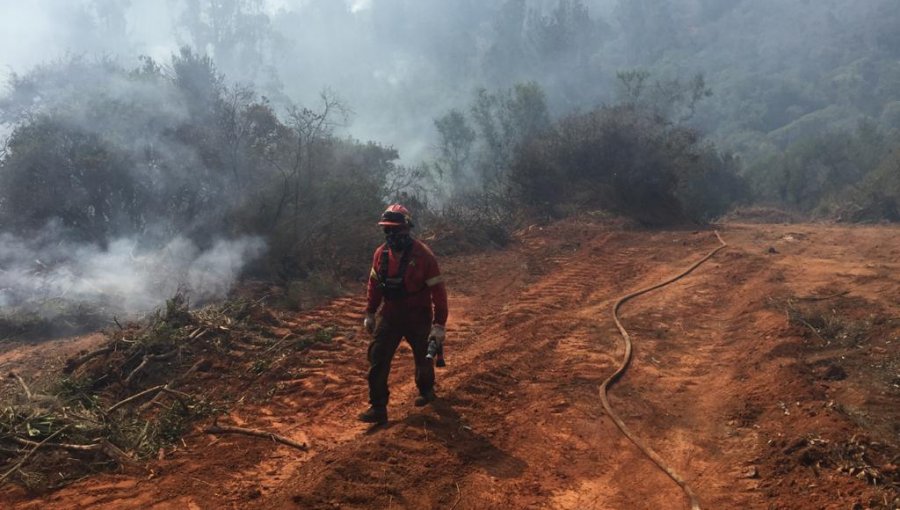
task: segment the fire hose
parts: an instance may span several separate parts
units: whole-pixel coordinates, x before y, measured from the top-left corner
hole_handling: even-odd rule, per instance
[[[625,372],[631,360],[632,354],[632,342],[629,334],[620,321],[618,314],[620,307],[628,301],[636,297],[668,285],[686,276],[721,250],[728,246],[716,230],[715,234],[720,245],[682,272],[664,281],[630,293],[619,298],[615,303],[612,310],[613,319],[624,341],[625,347],[625,352],[619,368],[603,382],[600,388],[600,397],[605,411],[624,435],[673,480],[677,483],[690,500],[692,510],[700,510],[700,504],[695,494],[682,477],[676,472],[651,448],[647,445],[628,428],[623,421],[613,410],[608,400],[607,395],[610,386],[616,382]]]

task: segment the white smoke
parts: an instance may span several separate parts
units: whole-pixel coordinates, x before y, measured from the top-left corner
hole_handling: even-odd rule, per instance
[[[226,296],[246,264],[264,253],[266,245],[258,236],[216,241],[210,248],[202,250],[186,238],[176,237],[160,249],[142,249],[135,238],[120,238],[104,246],[59,241],[59,226],[50,225],[34,238],[24,239],[8,234],[0,234],[0,307],[19,307],[54,300],[100,307],[122,313],[142,313],[157,307],[176,292],[185,292],[193,303],[197,304]]]

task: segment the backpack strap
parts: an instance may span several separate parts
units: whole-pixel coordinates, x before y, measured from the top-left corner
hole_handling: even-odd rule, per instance
[[[402,298],[408,295],[405,285],[405,273],[412,258],[413,245],[412,245],[404,251],[399,263],[398,274],[393,277],[388,277],[389,269],[389,249],[385,244],[382,249],[379,265],[379,284],[383,291],[385,299],[392,300]]]
[[[378,274],[380,284],[384,286],[388,276],[389,260],[389,249],[386,243],[382,245],[382,250],[380,256],[380,262]]]
[[[404,278],[407,268],[412,257],[413,246],[408,246],[410,247],[406,249],[401,257],[398,274],[397,277],[402,281]]]

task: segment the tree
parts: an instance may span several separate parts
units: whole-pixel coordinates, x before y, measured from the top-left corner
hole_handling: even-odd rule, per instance
[[[462,190],[465,186],[465,182],[469,170],[468,166],[476,137],[476,132],[469,126],[465,117],[460,111],[453,109],[443,116],[435,120],[435,126],[438,131],[439,139],[438,146],[439,156],[435,164],[441,178],[448,178],[454,190]]]
[[[324,270],[349,271],[366,256],[367,244],[373,233],[370,216],[390,194],[415,188],[422,176],[418,169],[403,170],[395,164],[398,154],[393,148],[336,137],[332,132],[351,113],[336,96],[326,91],[317,107],[292,106],[281,119],[271,105],[246,86],[229,86],[209,57],[185,47],[164,66],[146,57],[135,70],[109,64],[78,60],[42,67],[13,81],[15,88],[3,99],[14,128],[4,151],[0,155],[0,223],[5,231],[28,238],[50,224],[57,224],[68,238],[104,246],[124,237],[137,240],[142,249],[165,247],[175,239],[203,250],[223,239],[248,235],[265,237],[269,248],[266,260],[255,267],[261,273],[291,278]],[[64,87],[67,80],[85,87]]]
[[[505,87],[529,75],[529,59],[528,54],[529,48],[525,36],[525,30],[528,13],[525,0],[506,0],[499,9],[492,23],[493,33],[491,39],[492,43],[483,58],[482,71],[490,83],[496,86]]]
[[[864,181],[870,173],[874,171],[888,154],[889,141],[873,122],[861,122],[853,132],[837,132],[804,138],[790,145],[783,151],[771,156],[752,167],[748,171],[759,200],[779,203],[803,212],[826,211],[843,202],[848,191]]]
[[[261,78],[271,78],[265,82],[267,86],[278,86],[272,59],[273,49],[282,44],[282,38],[272,27],[272,23],[265,11],[264,0],[185,0],[183,10],[177,21],[176,30],[181,30],[180,35],[192,46],[215,59],[219,66],[234,79],[255,81]]]
[[[19,235],[24,235],[42,228],[53,220],[59,219],[76,240],[105,244],[109,238],[132,231],[139,226],[140,210],[144,203],[138,195],[139,185],[128,171],[131,163],[126,156],[108,145],[97,134],[68,129],[54,122],[52,117],[44,116],[34,122],[18,127],[11,136],[8,155],[0,163],[0,188],[2,192],[0,203],[0,217],[6,230]]]
[[[480,156],[477,162],[478,176],[484,186],[503,187],[505,175],[514,157],[514,152],[519,145],[549,129],[551,125],[544,92],[535,82],[516,85],[511,89],[495,93],[491,93],[484,89],[478,89],[471,110],[472,115],[480,140]]]
[[[625,215],[649,224],[665,224],[686,220],[705,221],[722,213],[732,204],[743,197],[743,185],[736,173],[736,161],[705,143],[695,130],[673,124],[654,112],[624,104],[566,116],[541,136],[532,139],[517,153],[509,174],[513,195],[520,206],[541,216],[559,216],[573,211],[601,209]]]
[[[662,57],[665,52],[678,46],[678,36],[677,25],[672,8],[668,2],[659,2],[652,0],[619,0],[615,10],[615,14],[620,26],[621,33],[632,65],[646,65],[651,64]]]
[[[551,102],[560,105],[556,108],[568,110],[581,106],[596,104],[602,95],[600,88],[590,85],[604,82],[604,78],[600,57],[611,32],[609,26],[599,18],[594,18],[582,0],[558,0],[554,8],[546,14],[536,9],[530,10],[526,37],[533,51],[531,68],[535,70],[530,79],[539,79],[551,96]]]
[[[684,82],[677,78],[669,80],[656,80],[650,83],[650,73],[644,70],[629,70],[617,72],[620,89],[620,100],[633,107],[645,109],[655,114],[678,123],[684,123],[692,119],[696,113],[697,105],[704,99],[712,96],[712,90],[707,87],[703,74],[697,74],[689,80]]]
[[[312,191],[316,182],[320,178],[322,169],[318,165],[318,151],[331,135],[334,127],[345,121],[350,112],[337,97],[327,90],[320,95],[321,107],[317,110],[305,107],[291,106],[288,111],[288,125],[292,132],[295,144],[290,157],[291,160],[286,180],[289,184],[290,190],[286,189],[282,195],[282,202],[290,196],[292,203],[292,231],[299,235],[300,223],[303,219],[303,210],[316,207],[316,195],[310,192],[304,201],[303,190]]]

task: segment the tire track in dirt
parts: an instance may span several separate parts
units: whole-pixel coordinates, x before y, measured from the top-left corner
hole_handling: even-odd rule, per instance
[[[532,333],[534,320],[523,321],[522,317],[534,314],[533,308],[541,299],[555,308],[571,307],[573,282],[584,279],[585,268],[577,266],[563,269],[548,282],[542,279],[529,289],[519,306],[507,306],[497,314],[467,318],[452,325],[451,370],[439,371],[439,388],[445,404],[426,411],[412,410],[403,418],[404,389],[411,388],[411,374],[404,374],[402,359],[394,363],[402,368],[392,378],[393,395],[391,413],[396,425],[337,449],[353,452],[361,447],[365,450],[351,455],[341,463],[351,467],[347,469],[334,469],[334,460],[322,479],[313,478],[304,483],[314,489],[302,492],[317,494],[324,492],[315,485],[325,487],[328,494],[349,494],[348,501],[353,504],[355,491],[396,504],[403,502],[403,493],[379,493],[380,481],[391,477],[409,479],[408,466],[418,464],[423,455],[421,444],[431,441],[444,441],[446,458],[458,466],[467,465],[470,470],[484,467],[499,476],[511,476],[522,470],[522,462],[492,446],[492,437],[502,429],[502,423],[480,423],[471,419],[471,415],[491,410],[494,417],[504,415],[504,409],[516,405],[510,394],[520,390],[522,368],[533,363],[536,352],[547,348],[554,339],[549,335],[536,346],[525,341],[521,333]],[[327,503],[326,498],[303,497],[304,504],[314,506]],[[366,482],[358,480],[360,473],[380,471],[381,475]],[[320,472],[314,466],[302,469],[310,474]],[[442,481],[455,490],[455,480],[462,478],[456,473],[453,483]],[[386,450],[392,453],[385,457],[377,452]],[[420,474],[426,480],[430,476],[427,471]],[[322,456],[339,456],[341,452]],[[441,484],[439,479],[430,482]],[[556,264],[550,260],[548,267]]]
[[[612,423],[598,423],[603,411],[596,397],[597,386],[613,367],[612,346],[597,343],[598,326],[596,318],[579,317],[585,299],[592,294],[598,299],[597,286],[612,288],[619,275],[606,270],[598,274],[598,265],[627,266],[631,255],[605,249],[608,235],[589,243],[574,254],[551,261],[554,267],[494,316],[475,319],[476,330],[491,341],[480,344],[472,342],[457,362],[466,365],[466,372],[455,372],[441,383],[443,400],[431,410],[411,411],[400,422],[376,435],[349,442],[321,459],[321,470],[307,465],[288,486],[295,503],[304,508],[318,508],[336,504],[348,508],[382,505],[413,508],[435,508],[453,504],[457,483],[469,495],[460,501],[459,508],[525,507],[545,504],[552,495],[590,471],[616,464],[621,445]],[[436,447],[424,451],[429,461],[422,465],[422,442],[437,442]],[[411,482],[416,490],[404,489],[402,481]],[[655,498],[664,505],[667,494]],[[275,498],[276,506],[288,500]]]
[[[354,417],[365,406],[366,338],[360,327],[364,302],[361,291],[316,310],[281,317],[283,330],[300,336],[333,327],[332,338],[310,350],[275,359],[263,375],[269,391],[234,388],[246,398],[223,419],[310,441],[313,449],[307,453],[246,437],[187,435],[187,448],[151,465],[156,472],[152,479],[132,474],[100,476],[20,506],[24,508],[374,508],[682,508],[683,494],[621,434],[604,415],[596,391],[621,357],[621,344],[608,313],[615,297],[670,276],[707,251],[711,243],[709,232],[628,232],[577,221],[520,235],[520,244],[504,253],[475,255],[447,262],[451,299],[447,369],[437,371],[440,401],[427,408],[413,408],[412,355],[404,345],[398,351],[391,380],[391,425],[370,431]],[[704,508],[820,508],[833,503],[850,508],[856,494],[869,494],[863,482],[839,473],[816,475],[800,464],[782,443],[803,433],[856,433],[846,417],[825,407],[827,391],[803,378],[791,358],[799,339],[785,324],[784,313],[768,304],[772,296],[818,293],[828,282],[838,280],[875,301],[880,293],[900,290],[889,261],[900,249],[896,242],[874,244],[872,234],[856,228],[850,237],[865,250],[848,259],[842,229],[806,228],[822,247],[821,251],[801,243],[800,227],[736,227],[722,233],[732,247],[684,280],[626,305],[622,318],[635,340],[635,361],[609,396],[627,423],[693,484]],[[774,242],[784,257],[775,257],[766,249]],[[824,262],[806,266],[811,257]]]
[[[605,430],[604,436],[596,438],[593,448],[602,453],[605,461],[585,466],[579,483],[557,493],[549,506],[560,508],[680,508],[682,500],[687,501],[679,488],[612,425],[610,420],[602,418],[601,423]],[[618,364],[622,354],[621,338],[609,315],[614,299],[626,293],[667,279],[707,252],[709,248],[709,232],[651,234],[639,242],[632,238],[610,262],[608,273],[622,278],[609,284],[614,291],[599,289],[583,305],[579,316],[594,319],[599,327],[592,340],[614,356],[614,365]],[[674,466],[678,466],[685,457],[684,451],[661,448],[643,433],[647,423],[655,426],[660,417],[665,421],[678,406],[670,404],[648,409],[646,402],[648,396],[668,396],[674,389],[667,386],[652,388],[630,386],[625,383],[647,369],[641,356],[643,339],[634,334],[632,323],[628,318],[630,308],[635,306],[648,294],[623,307],[624,321],[634,340],[635,359],[623,379],[611,391],[610,400],[629,427],[661,454],[668,463],[675,456]],[[612,370],[612,366],[593,380],[595,390]],[[663,293],[687,280],[682,280],[655,292]],[[691,469],[675,467],[690,480]],[[678,430],[669,430],[676,435],[676,443],[686,441],[678,436]],[[678,247],[660,252],[659,247],[668,245]],[[659,361],[651,358],[658,368]],[[569,357],[578,355],[574,351]]]
[[[804,468],[804,457],[783,449],[784,437],[793,437],[787,444],[805,444],[803,437],[816,437],[830,430],[830,442],[846,433],[845,442],[853,435],[845,417],[829,412],[827,398],[798,371],[797,359],[770,351],[788,353],[784,312],[772,304],[773,296],[816,294],[835,277],[821,274],[812,285],[799,276],[805,268],[793,268],[788,280],[765,246],[758,247],[741,232],[724,232],[731,248],[683,281],[642,297],[623,309],[623,321],[633,336],[636,346],[634,365],[612,393],[614,408],[623,409],[626,422],[692,484],[704,508],[843,508],[868,499],[849,496],[869,492],[861,487],[846,489],[853,481]],[[640,486],[624,492],[635,476],[631,466],[622,463],[617,473],[578,490],[583,502],[595,491],[606,497],[605,487],[619,487],[619,497],[606,500],[609,508],[656,508],[640,496]],[[785,481],[779,475],[791,471],[795,462],[806,475]],[[827,271],[855,271],[851,263]],[[666,508],[687,508],[672,501]]]
[[[585,473],[618,464],[616,449],[623,447],[614,428],[596,424],[603,414],[596,401],[596,387],[612,367],[614,344],[599,345],[596,318],[574,317],[587,298],[609,300],[613,295],[601,290],[622,287],[618,274],[640,275],[634,267],[637,250],[604,250],[607,236],[570,255],[537,261],[546,273],[497,314],[480,317],[452,328],[461,341],[453,363],[476,369],[449,373],[443,385],[452,389],[444,408],[436,408],[435,415],[411,412],[400,424],[401,430],[373,444],[367,444],[342,461],[326,461],[327,468],[301,467],[304,472],[329,472],[311,492],[330,494],[341,505],[371,506],[375,501],[411,507],[423,507],[421,497],[411,498],[395,488],[412,480],[427,487],[427,501],[439,507],[448,502],[457,484],[488,497],[463,504],[462,508],[538,504]],[[321,323],[351,332],[335,336],[333,345],[314,350],[309,356],[314,363],[301,377],[278,382],[273,398],[260,407],[231,413],[230,418],[235,424],[258,427],[295,437],[303,429],[317,452],[342,458],[343,450],[356,450],[361,427],[347,427],[364,398],[357,385],[341,386],[342,377],[365,381],[364,342],[352,334],[363,315],[346,310],[362,310],[361,298],[338,300],[330,306],[298,317],[289,325],[299,333]],[[242,465],[230,465],[218,495],[230,502],[272,494],[306,456],[284,451]],[[448,465],[442,459],[412,469],[420,459],[429,457],[430,450],[421,444],[441,440],[457,462],[451,477],[434,477],[434,465]],[[395,380],[412,381],[409,364],[399,363]],[[301,506],[328,506],[325,498],[300,498]],[[247,439],[224,438],[216,447],[225,448],[248,443]],[[395,393],[411,395],[411,383],[401,383]],[[112,492],[106,501],[129,501],[125,495]],[[555,469],[548,474],[543,464],[528,465],[536,459],[544,460]],[[140,500],[167,504],[164,496]],[[613,448],[596,448],[614,437]],[[382,474],[369,481],[365,472]]]
[[[316,343],[300,354],[289,354],[284,358],[287,365],[297,365],[297,356],[302,359],[299,370],[293,369],[286,372],[283,377],[273,383],[267,399],[240,411],[230,413],[228,417],[238,425],[272,431],[311,444],[311,452],[305,453],[280,447],[283,453],[266,457],[261,461],[234,473],[226,485],[232,494],[241,495],[250,494],[255,498],[265,495],[292,475],[297,465],[325,450],[355,437],[363,427],[347,427],[347,423],[353,423],[359,402],[364,398],[358,381],[365,379],[367,369],[366,352],[367,338],[363,338],[360,326],[364,315],[365,299],[359,295],[335,299],[327,306],[297,315],[285,321],[285,326],[298,336],[308,335],[323,331],[332,331],[330,341]],[[254,441],[246,438],[228,438],[232,441]],[[277,360],[268,370],[277,370]]]
[[[722,260],[735,250],[730,248],[682,280],[641,297],[623,307],[622,320],[632,337],[635,348],[634,364],[610,394],[613,407],[622,410],[623,419],[633,431],[661,455],[663,459],[685,478],[697,494],[703,508],[757,508],[758,503],[752,495],[742,494],[739,470],[747,459],[726,451],[731,447],[721,428],[734,390],[733,372],[740,364],[731,341],[740,306],[735,306],[732,297],[741,295],[744,287],[754,285],[761,277],[761,266],[740,268],[748,283],[736,286],[725,277]],[[661,481],[654,475],[655,483],[620,492],[613,508],[654,508],[648,502],[649,492],[677,486],[670,480]],[[628,487],[633,474],[627,465],[623,465],[600,485]],[[687,500],[678,490],[667,503],[669,508],[688,508]],[[655,277],[658,281],[672,274]],[[636,463],[650,463],[648,458]]]
[[[214,439],[198,433],[187,436],[187,448],[152,466],[150,479],[134,481],[133,474],[101,475],[82,483],[77,483],[47,496],[22,503],[22,508],[114,507],[129,508],[243,508],[247,503],[264,498],[308,460],[364,433],[366,428],[354,418],[368,398],[365,384],[367,336],[361,330],[365,298],[362,290],[353,296],[334,300],[327,306],[280,319],[280,331],[299,337],[332,327],[335,333],[330,342],[317,343],[305,352],[274,358],[266,372],[279,371],[283,364],[286,369],[263,396],[253,386],[234,389],[237,405],[219,422],[267,430],[312,444],[310,452],[303,452],[251,438],[227,435]],[[395,362],[392,388],[395,401],[413,399],[412,364],[402,362],[412,354],[402,343]],[[470,337],[473,324],[464,319],[453,322],[453,334],[464,340]]]

